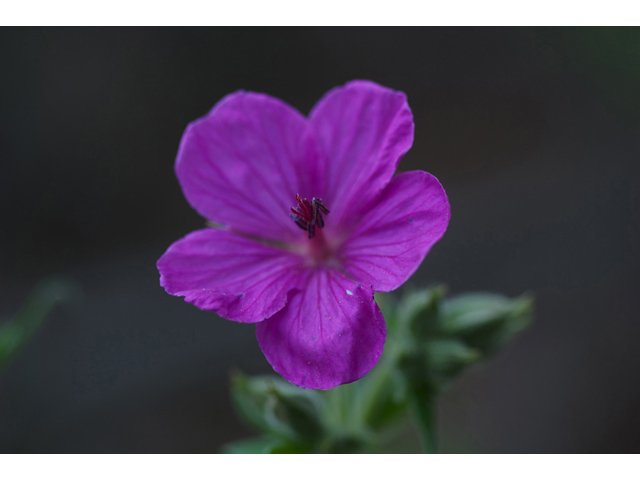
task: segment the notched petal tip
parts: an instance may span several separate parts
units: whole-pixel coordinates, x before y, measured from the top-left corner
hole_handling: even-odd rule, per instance
[[[407,95],[401,91],[392,89],[372,81],[364,79],[355,79],[333,88],[326,92],[314,106],[309,113],[309,118],[313,117],[314,111],[322,105],[329,98],[342,92],[353,92],[372,93],[378,95],[393,95],[404,100],[408,107]]]

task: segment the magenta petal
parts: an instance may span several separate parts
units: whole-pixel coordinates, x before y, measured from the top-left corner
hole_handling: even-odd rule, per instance
[[[316,104],[310,115],[310,120],[316,132],[326,170],[327,184],[324,202],[331,211],[332,221],[340,224],[343,229],[348,229],[366,210],[390,180],[403,154],[412,146],[414,129],[413,117],[404,94],[368,81],[354,81],[330,91]]]
[[[290,207],[294,206],[296,192],[304,197],[323,196],[323,177],[319,171],[322,167],[318,159],[318,149],[314,133],[306,118],[284,102],[267,95],[241,91],[229,95],[219,102],[208,115],[190,124],[183,135],[176,162],[176,172],[186,198],[200,214],[211,221],[225,225],[239,232],[273,240],[286,241],[299,238],[299,229],[290,218]]]
[[[354,282],[335,270],[317,270],[310,273],[300,291],[291,295],[287,306],[272,317],[257,325],[257,339],[266,357],[276,371],[290,382],[303,388],[328,389],[360,379],[376,365],[382,353],[386,334],[386,327],[382,313],[374,300],[371,288]]]
[[[413,171],[400,174],[393,178],[376,204],[362,220],[346,242],[341,252],[345,271],[361,281],[371,284],[374,290],[383,292],[396,289],[414,273],[430,249],[445,233],[450,217],[450,206],[444,189],[435,177],[423,171]]]
[[[235,235],[227,231],[215,229],[206,229],[193,232],[171,245],[157,263],[161,275],[160,283],[169,294],[184,296],[186,301],[194,304],[201,309],[214,311],[224,318],[241,322],[259,322],[279,311],[286,305],[288,292],[299,285],[300,258],[286,251]]]

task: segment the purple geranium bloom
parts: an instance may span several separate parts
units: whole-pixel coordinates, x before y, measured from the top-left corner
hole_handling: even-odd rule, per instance
[[[158,261],[161,285],[172,295],[184,296],[186,301],[233,321],[257,324],[257,339],[268,361],[287,381],[304,388],[327,389],[362,378],[379,361],[387,333],[384,318],[374,299],[374,293],[395,290],[413,274],[435,242],[443,236],[451,214],[448,199],[436,177],[419,170],[393,175],[401,158],[412,146],[414,125],[405,95],[368,81],[355,81],[329,91],[317,104],[307,118],[282,101],[263,94],[239,91],[225,97],[204,117],[190,124],[183,135],[174,168],[188,202],[216,227],[195,231],[174,243]]]

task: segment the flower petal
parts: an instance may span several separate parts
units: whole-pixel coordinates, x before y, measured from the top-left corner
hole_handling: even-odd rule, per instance
[[[341,384],[353,382],[364,376],[378,361],[382,353],[386,334],[386,327],[382,313],[374,300],[371,288],[356,283],[337,271],[320,269],[309,273],[301,291],[291,294],[289,302],[285,308],[257,326],[258,341],[267,359],[276,371],[290,382],[303,388],[329,389]]]
[[[392,177],[403,154],[412,146],[414,129],[413,117],[404,94],[381,86],[369,81],[354,81],[330,91],[316,104],[310,115],[310,120],[315,129],[326,170],[327,184],[324,202],[331,211],[331,220],[327,226],[338,225],[347,230],[369,207]]]
[[[273,240],[286,241],[300,238],[299,229],[290,218],[290,207],[294,206],[296,193],[309,198],[321,195],[323,175],[317,170],[323,167],[318,160],[318,149],[314,133],[306,118],[284,102],[263,94],[240,91],[229,95],[219,102],[208,115],[190,124],[183,135],[176,161],[176,173],[188,201],[201,215],[214,222],[225,225],[239,232]]]
[[[414,273],[430,249],[445,233],[450,217],[450,206],[444,189],[435,177],[423,171],[413,171],[400,174],[393,178],[375,205],[357,226],[345,243],[341,252],[342,263],[346,272],[363,283],[371,284],[374,290],[384,292],[396,289]]]
[[[214,311],[224,318],[241,322],[259,322],[279,311],[286,305],[288,292],[299,284],[301,258],[281,249],[238,236],[228,231],[210,228],[193,232],[171,245],[157,263],[161,275],[160,283],[168,293],[178,296],[184,296],[186,301],[194,304],[200,309]]]

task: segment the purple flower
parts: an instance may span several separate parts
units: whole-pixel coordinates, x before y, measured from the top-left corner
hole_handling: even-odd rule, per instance
[[[420,170],[393,175],[401,158],[412,146],[414,125],[405,95],[368,81],[355,81],[329,91],[317,104],[307,118],[282,101],[263,94],[239,91],[225,97],[204,117],[190,124],[183,135],[174,168],[188,202],[217,227],[195,231],[174,243],[158,261],[161,285],[172,295],[184,296],[186,301],[233,321],[257,324],[257,339],[268,361],[287,381],[304,388],[327,389],[362,378],[379,361],[387,333],[384,318],[374,299],[374,291],[385,292],[396,289],[413,274],[436,241],[444,235],[451,213],[446,193],[435,177]]]

